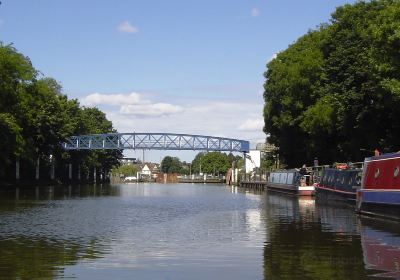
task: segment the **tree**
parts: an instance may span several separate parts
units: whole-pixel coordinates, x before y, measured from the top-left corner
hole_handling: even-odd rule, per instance
[[[104,133],[115,132],[111,122],[106,118],[105,114],[96,108],[82,108],[76,99],[70,100],[62,91],[61,85],[54,79],[40,76],[28,58],[19,53],[11,45],[5,46],[0,43],[0,167],[0,179],[10,179],[14,173],[15,159],[20,158],[22,167],[21,172],[25,180],[32,179],[34,166],[39,157],[41,161],[40,166],[48,169],[50,164],[49,158],[51,154],[56,160],[60,177],[65,176],[63,169],[66,163],[75,163],[87,171],[92,167],[97,166],[104,170],[110,170],[113,166],[118,165],[118,161],[122,156],[122,151],[79,151],[67,152],[62,149],[60,145],[68,136],[93,133]],[[49,175],[48,170],[42,170],[44,174]]]
[[[226,174],[227,170],[231,167],[231,163],[228,156],[224,153],[216,152],[211,152],[209,153],[199,153],[195,158],[192,163],[193,168],[194,172],[200,173],[200,165],[202,173],[219,175]]]
[[[165,156],[167,157],[164,157],[161,163],[161,168],[162,172],[167,173],[177,173],[181,174],[182,170],[182,164],[178,157]]]
[[[111,171],[112,174],[116,176],[118,176],[122,173],[124,177],[131,176],[136,176],[138,171],[138,169],[136,165],[133,165],[129,164],[127,165],[122,165],[118,167],[114,167]]]
[[[400,133],[400,55],[398,51],[400,44],[400,36],[398,32],[398,20],[400,13],[400,2],[392,0],[376,0],[372,1],[360,1],[353,5],[346,5],[337,9],[332,16],[331,23],[320,26],[317,30],[311,31],[297,40],[268,64],[265,74],[264,94],[265,104],[264,110],[265,132],[270,135],[269,141],[279,147],[281,155],[289,166],[297,166],[305,162],[311,162],[316,155],[323,162],[350,160],[358,161],[367,155],[362,151],[378,148],[385,151],[397,151],[400,147],[398,140]]]

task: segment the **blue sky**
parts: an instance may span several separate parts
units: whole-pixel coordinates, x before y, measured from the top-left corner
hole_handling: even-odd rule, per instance
[[[61,83],[65,91],[70,97],[77,98],[86,106],[97,106],[105,112],[119,131],[192,133],[248,139],[254,142],[261,141],[265,137],[262,131],[262,88],[265,65],[277,52],[283,50],[300,36],[322,23],[329,21],[330,15],[336,7],[353,1],[337,0],[308,0],[304,1],[272,0],[229,1],[225,0],[181,1],[151,1],[117,0],[113,1],[89,0],[2,0],[0,7],[0,42],[13,44],[19,51],[30,57],[34,66],[46,76],[52,76]],[[168,153],[150,151],[148,159],[156,161]],[[174,153],[189,161],[194,153]]]

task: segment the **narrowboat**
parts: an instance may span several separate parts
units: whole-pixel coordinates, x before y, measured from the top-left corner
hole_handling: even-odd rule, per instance
[[[322,171],[322,175],[320,181],[315,184],[316,190],[317,195],[321,194],[326,195],[332,195],[343,198],[350,201],[356,201],[356,191],[360,188],[361,184],[362,172],[362,168],[350,167],[346,165],[334,168],[327,168]]]
[[[366,158],[364,162],[362,183],[360,188],[357,192],[357,211],[361,213],[375,215],[400,220],[400,153],[395,153],[391,154],[387,154]]]
[[[280,170],[271,172],[268,178],[267,183],[267,190],[275,191],[280,192],[286,193],[294,195],[305,196],[310,196],[314,194],[315,188],[312,181],[312,175],[302,175],[299,171],[294,169],[295,170]]]

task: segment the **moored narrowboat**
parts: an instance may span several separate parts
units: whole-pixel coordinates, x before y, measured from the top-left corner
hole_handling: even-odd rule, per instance
[[[362,168],[357,168],[354,166],[342,165],[335,168],[327,168],[322,171],[322,175],[320,181],[315,185],[317,194],[323,194],[332,195],[343,198],[347,200],[354,201],[356,200],[356,194],[357,190],[361,187]]]
[[[271,172],[268,178],[267,185],[267,189],[269,190],[286,193],[294,195],[305,196],[310,196],[314,194],[315,188],[312,181],[312,175],[308,174],[303,176],[299,171],[294,169],[295,170],[280,170]]]
[[[400,220],[400,153],[396,153],[392,154],[387,154],[366,158],[364,164],[361,188],[357,192],[357,211],[366,214],[378,215],[381,216]]]

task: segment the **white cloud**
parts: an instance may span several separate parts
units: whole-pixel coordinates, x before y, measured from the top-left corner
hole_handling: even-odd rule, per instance
[[[140,93],[133,92],[129,94],[106,94],[94,93],[87,96],[81,99],[81,103],[86,106],[99,106],[97,105],[119,106],[119,113],[125,115],[147,117],[157,117],[169,115],[179,113],[183,111],[183,108],[179,106],[166,103],[154,103],[149,100],[143,100]]]
[[[258,17],[260,14],[260,10],[256,8],[253,8],[251,11],[251,16],[254,17]]]
[[[104,94],[100,95],[101,104],[95,99],[101,110],[105,112],[108,119],[112,121],[115,128],[120,132],[143,132],[166,133],[181,133],[216,136],[246,140],[251,141],[251,147],[255,147],[255,143],[263,142],[266,134],[262,131],[263,123],[262,117],[263,107],[262,97],[257,94],[258,90],[255,88],[249,93],[248,89],[242,89],[248,100],[227,98],[218,101],[205,98],[199,99],[192,96],[180,96],[176,98],[152,92],[150,100],[147,94],[138,93],[139,101],[134,98],[131,102],[127,101],[130,94],[122,94],[123,98],[117,97],[121,94],[115,94],[105,98]],[[178,156],[183,160],[192,160],[197,151],[192,152],[148,151],[145,159],[159,162],[163,156],[172,154]],[[141,152],[137,154],[133,151],[129,155],[133,157],[142,157]],[[119,106],[103,106],[112,102]]]
[[[151,104],[129,105],[125,105],[121,106],[120,111],[121,114],[135,116],[153,117],[157,117],[166,116],[183,112],[183,108],[182,107],[166,103],[156,103],[155,104]]]
[[[111,94],[107,95],[107,94],[94,93],[87,96],[80,100],[83,105],[89,106],[102,105],[110,105],[117,106],[138,104],[141,103],[141,102],[140,94],[133,92],[129,94]]]
[[[135,33],[139,32],[139,29],[131,24],[129,21],[124,21],[118,25],[117,30],[123,33]]]
[[[256,119],[248,119],[239,126],[239,130],[246,131],[262,131],[264,125],[264,121],[262,118],[258,118]]]

